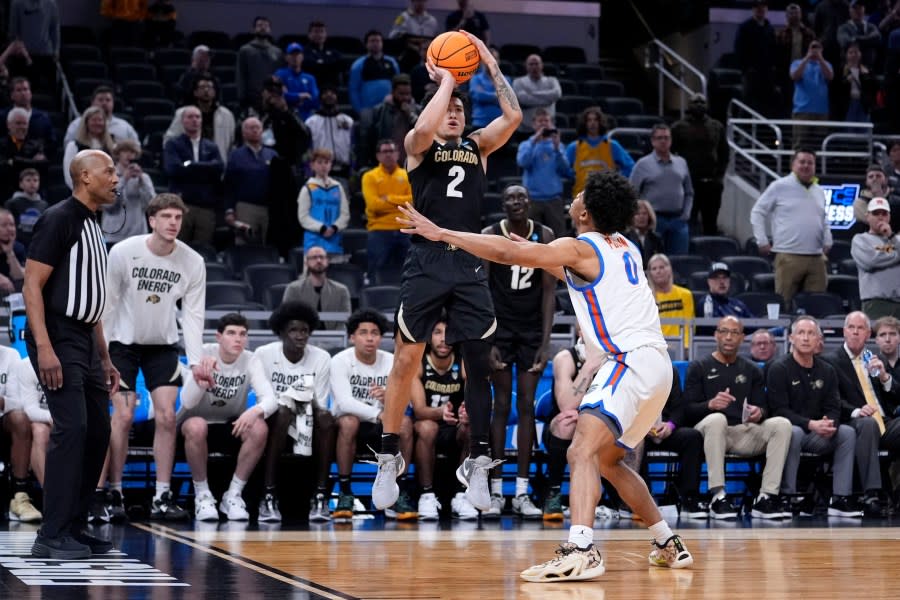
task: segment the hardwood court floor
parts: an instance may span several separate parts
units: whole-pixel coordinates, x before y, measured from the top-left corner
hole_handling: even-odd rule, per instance
[[[865,600],[900,597],[900,528],[897,521],[864,522],[821,518],[782,524],[745,521],[686,524],[679,528],[695,558],[694,569],[674,571],[647,565],[648,533],[630,521],[597,521],[596,539],[606,560],[607,572],[600,580],[578,583],[534,584],[519,580],[519,570],[550,558],[556,545],[565,538],[567,529],[505,518],[496,523],[393,523],[379,518],[349,524],[260,526],[235,523],[192,524],[174,527],[145,522],[104,528],[122,552],[101,560],[55,564],[26,558],[35,527],[0,525],[0,598],[151,598],[155,600],[174,598],[255,598],[432,600],[555,599],[767,599],[818,600],[849,596]]]

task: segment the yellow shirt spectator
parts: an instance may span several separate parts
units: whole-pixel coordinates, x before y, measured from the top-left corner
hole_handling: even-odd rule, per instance
[[[365,201],[368,230],[397,230],[401,228],[396,219],[401,214],[397,207],[412,201],[412,192],[407,173],[402,167],[396,166],[389,172],[382,163],[362,175],[362,193]]]
[[[690,290],[673,284],[673,274],[670,262],[667,256],[663,254],[655,254],[648,262],[648,280],[653,290],[661,319],[670,319],[674,318],[693,319],[695,315],[693,296]],[[675,324],[662,324],[662,332],[665,337],[679,337],[683,326]],[[690,341],[690,329],[684,332],[684,345],[688,348]]]

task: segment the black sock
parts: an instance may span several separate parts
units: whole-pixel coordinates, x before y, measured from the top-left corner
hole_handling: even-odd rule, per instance
[[[352,495],[351,484],[351,479],[349,475],[339,475],[339,485],[340,493],[346,495]]]
[[[273,496],[277,495],[276,494],[276,488],[273,484],[272,486],[266,485],[264,491],[265,494],[269,494]]]
[[[29,490],[29,478],[20,479],[13,476],[12,481],[13,494],[22,492],[27,494]]]
[[[316,492],[317,494],[321,494],[326,497],[330,496],[329,487],[326,483],[325,485],[318,485],[317,488]]]
[[[481,441],[475,441],[474,438],[470,446],[470,458],[476,458],[480,456],[490,456],[490,448],[489,444],[487,440]]]
[[[384,433],[381,437],[381,453],[386,454],[395,455],[399,453],[399,443],[400,439],[398,434],[388,433]]]
[[[421,494],[425,495],[423,494],[433,493],[433,487],[432,485],[428,485],[426,486],[422,486],[421,493]]]
[[[558,438],[551,433],[548,433],[545,439],[545,444],[547,451],[547,476],[548,484],[552,487],[557,487],[561,486],[567,463],[567,451],[572,441]]]
[[[550,495],[560,495],[561,493],[561,485],[553,485],[549,487],[549,491]]]

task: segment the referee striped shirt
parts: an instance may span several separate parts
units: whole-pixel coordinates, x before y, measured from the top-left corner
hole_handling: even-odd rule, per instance
[[[46,314],[67,317],[92,326],[101,320],[106,301],[107,253],[105,242],[94,212],[75,198],[71,197],[47,209],[34,225],[32,240],[28,249],[28,258],[54,268],[43,290],[43,296]]]

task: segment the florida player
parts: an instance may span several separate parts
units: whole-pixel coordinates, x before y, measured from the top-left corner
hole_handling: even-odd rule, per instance
[[[574,436],[568,455],[571,474],[571,525],[568,541],[559,547],[556,558],[522,571],[521,578],[535,582],[594,579],[606,571],[600,554],[593,544],[594,510],[600,496],[600,476],[607,479],[644,522],[650,524],[654,547],[649,556],[650,565],[674,568],[689,567],[694,561],[678,535],[674,535],[661,516],[642,478],[622,461],[627,450],[636,447],[659,418],[672,384],[672,368],[661,331],[657,308],[643,272],[638,248],[622,235],[636,208],[635,192],[625,178],[612,172],[590,173],[584,191],[576,197],[569,211],[579,237],[558,239],[548,244],[512,241],[501,236],[458,232],[440,228],[411,207],[403,207],[405,232],[457,246],[490,261],[545,269],[565,280],[586,345],[588,357],[604,352],[608,356],[581,402]]]
[[[480,259],[454,246],[414,236],[404,265],[399,304],[395,320],[398,331],[393,365],[386,389],[381,452],[377,455],[378,471],[372,492],[373,503],[379,510],[390,506],[398,499],[397,473],[403,473],[403,462],[399,452],[399,429],[432,327],[445,307],[448,313],[447,344],[459,343],[467,374],[465,400],[471,428],[470,453],[456,473],[467,488],[467,497],[476,508],[489,509],[488,470],[495,465],[489,454],[489,429],[491,398],[489,379],[490,338],[497,327],[486,276]],[[475,233],[481,230],[480,217],[486,182],[487,157],[507,142],[523,117],[516,98],[492,54],[480,39],[463,32],[479,51],[481,62],[494,82],[502,114],[484,127],[464,137],[465,119],[464,102],[450,73],[429,61],[426,67],[439,88],[425,103],[414,128],[406,136],[407,168],[416,208],[442,226]]]

